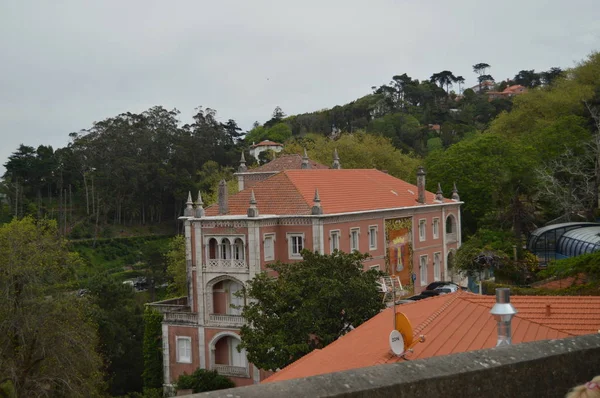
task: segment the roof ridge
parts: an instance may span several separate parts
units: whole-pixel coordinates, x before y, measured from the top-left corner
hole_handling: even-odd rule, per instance
[[[514,316],[519,318],[523,321],[529,322],[558,332],[567,334],[571,336],[575,335],[564,330],[555,328],[544,323],[539,322],[530,318],[525,317],[519,315],[519,311],[517,307],[517,312]],[[469,300],[470,303],[483,307],[486,309],[490,308],[482,302],[471,301]],[[521,297],[549,297],[547,296],[518,296]],[[564,297],[576,297],[574,296],[561,296]],[[594,295],[589,297],[595,297]],[[580,296],[575,296],[578,297]]]
[[[459,292],[457,294],[453,295],[453,297],[448,300],[435,312],[419,325],[413,329],[413,337],[417,336],[430,324],[436,319],[457,299],[463,294]]]

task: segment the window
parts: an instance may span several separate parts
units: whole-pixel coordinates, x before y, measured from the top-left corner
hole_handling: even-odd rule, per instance
[[[439,237],[439,225],[440,221],[439,218],[434,218],[433,221],[433,237],[434,239],[438,239]]]
[[[330,251],[332,254],[334,250],[338,250],[341,248],[339,247],[340,241],[340,231],[338,230],[333,230],[335,231],[330,231]]]
[[[373,265],[369,267],[370,269],[371,270],[375,270],[380,271],[380,266],[378,263],[377,265]]]
[[[446,233],[449,234],[454,233],[455,231],[454,222],[455,224],[454,217],[451,215],[446,218]]]
[[[441,263],[440,258],[441,260],[441,255],[438,251],[438,253],[434,253],[434,281],[438,281],[441,280]]]
[[[377,226],[369,226],[369,250],[373,250],[377,248],[377,234],[378,230]]]
[[[304,234],[288,234],[288,246],[289,258],[301,258],[301,254],[300,254],[304,247]]]
[[[182,363],[192,363],[191,342],[191,337],[176,337],[177,355],[177,362]]]
[[[236,260],[244,260],[245,256],[244,255],[244,244],[241,238],[236,238],[234,242],[233,252],[235,261]]]
[[[359,249],[359,230],[360,229],[356,228],[355,229],[351,229],[350,234],[350,250],[351,252],[360,250]]]
[[[426,239],[426,221],[425,219],[421,219],[420,221],[419,219],[419,240],[421,241],[425,241]]]
[[[264,260],[266,261],[270,261],[274,260],[274,237],[273,233],[268,235],[264,235]]]
[[[426,286],[427,284],[427,263],[428,257],[429,256],[425,255],[420,257],[420,276],[421,286]]]
[[[228,238],[223,238],[221,242],[221,259],[231,259],[231,244]]]

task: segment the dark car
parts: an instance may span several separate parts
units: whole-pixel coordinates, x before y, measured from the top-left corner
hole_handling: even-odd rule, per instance
[[[463,290],[467,290],[467,288],[465,287],[460,286],[453,282],[447,281],[438,281],[436,282],[430,283],[426,288],[425,290],[434,290],[439,287],[446,285],[454,285],[458,287],[459,289]]]

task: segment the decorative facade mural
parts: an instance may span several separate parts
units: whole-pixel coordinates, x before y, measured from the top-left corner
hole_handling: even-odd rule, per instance
[[[385,223],[387,253],[386,254],[386,272],[393,276],[398,276],[402,284],[407,287],[410,286],[412,291],[413,282],[412,276],[413,272],[412,251],[412,222],[411,218],[399,218],[401,219],[386,220]]]

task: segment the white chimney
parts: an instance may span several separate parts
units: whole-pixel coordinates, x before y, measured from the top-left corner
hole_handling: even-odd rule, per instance
[[[510,303],[510,288],[496,288],[496,303],[493,307],[490,312],[493,315],[497,322],[498,338],[496,347],[502,346],[511,345],[512,341],[511,332],[511,324],[513,316],[517,313],[516,309]]]

